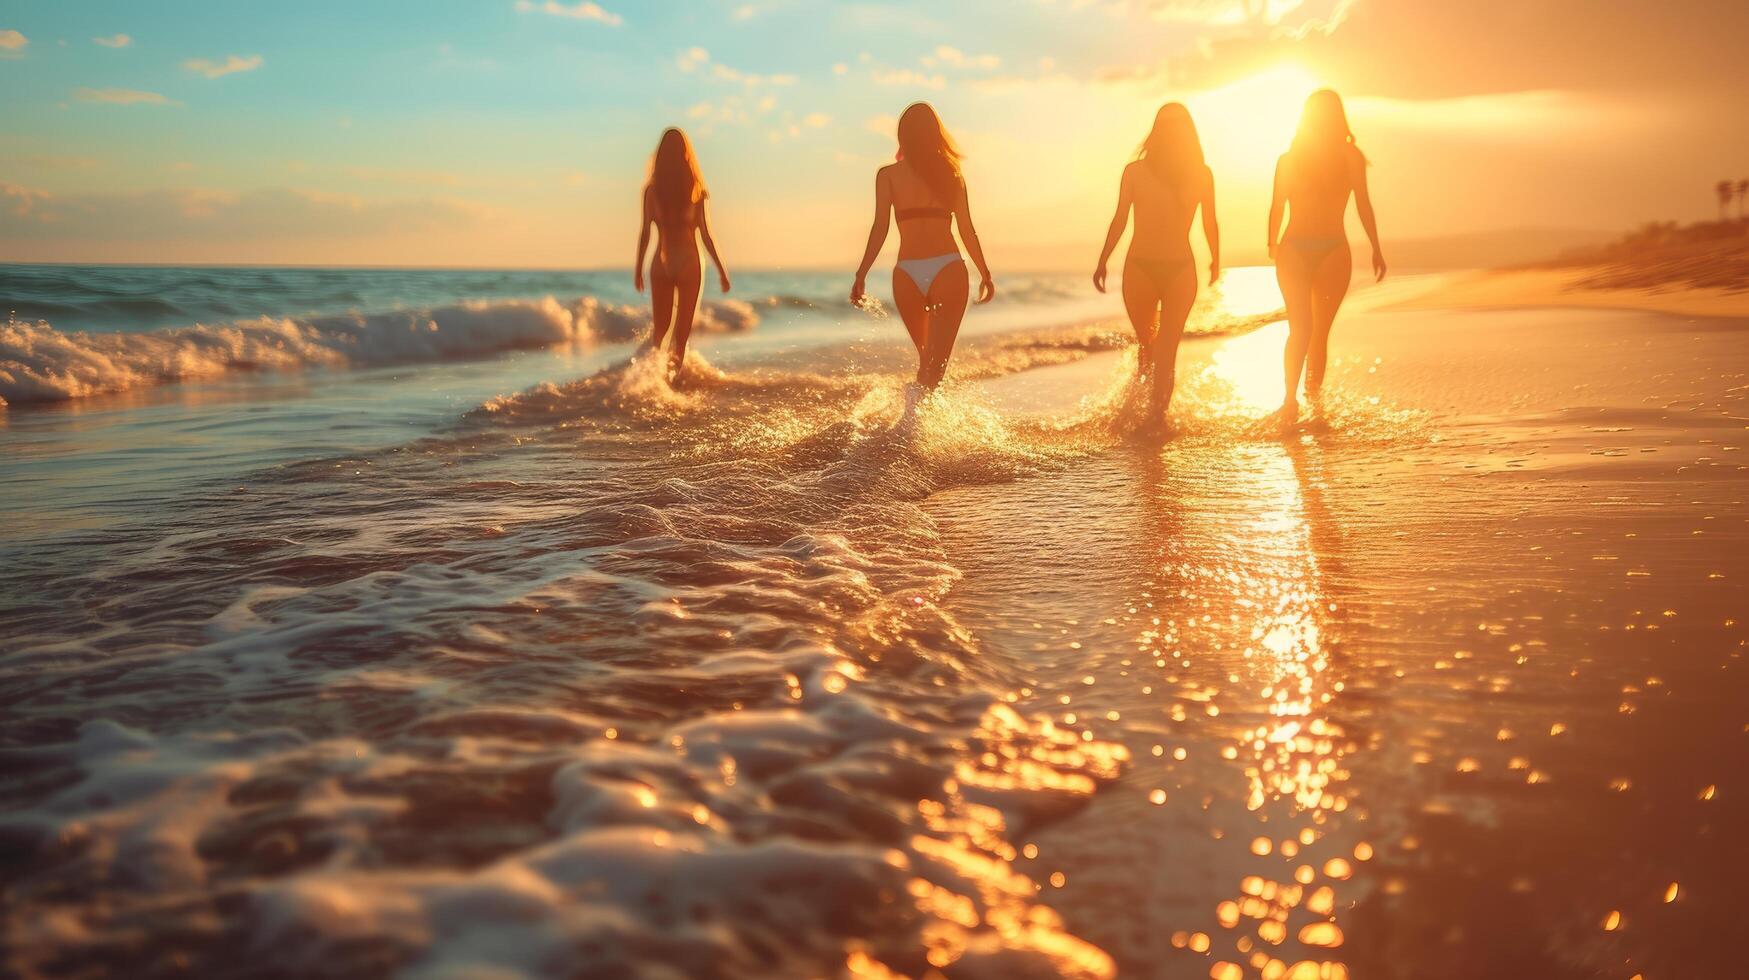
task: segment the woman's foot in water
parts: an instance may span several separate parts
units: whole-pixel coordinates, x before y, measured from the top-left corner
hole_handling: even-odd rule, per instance
[[[1169,441],[1178,435],[1178,428],[1163,413],[1156,416],[1152,416],[1139,427],[1136,431],[1137,436],[1146,441],[1159,442]]]
[[[903,405],[900,417],[895,424],[895,430],[904,433],[909,433],[915,429],[919,420],[919,411],[923,401],[933,394],[933,390],[915,381],[906,384],[903,391]]]
[[[1284,402],[1280,409],[1266,420],[1272,423],[1284,435],[1292,432],[1299,426],[1299,405],[1297,401],[1291,399]]]
[[[1329,427],[1327,408],[1321,391],[1308,393],[1309,418],[1306,423],[1306,428],[1315,431],[1327,431]]]

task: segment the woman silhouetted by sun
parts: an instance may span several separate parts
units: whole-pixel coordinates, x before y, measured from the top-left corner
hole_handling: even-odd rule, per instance
[[[1381,281],[1386,271],[1366,179],[1367,161],[1355,143],[1341,99],[1333,90],[1316,91],[1307,99],[1297,131],[1289,150],[1278,159],[1268,226],[1269,254],[1274,260],[1290,328],[1284,359],[1285,395],[1278,419],[1284,430],[1297,424],[1299,412],[1298,394],[1303,370],[1306,395],[1316,417],[1321,414],[1329,334],[1352,277],[1352,259],[1345,231],[1346,210],[1351,195],[1371,247],[1374,276]],[[1278,241],[1285,204],[1289,223]]]
[[[875,183],[875,213],[865,252],[850,292],[851,303],[863,303],[866,277],[884,243],[890,220],[896,219],[900,241],[892,282],[894,300],[920,358],[915,383],[927,391],[939,385],[945,372],[968,301],[970,280],[953,234],[954,224],[981,276],[978,303],[988,302],[996,293],[969,210],[967,189],[959,167],[959,154],[934,110],[923,102],[908,107],[898,122],[898,160],[878,170]]]
[[[1159,108],[1150,133],[1122,174],[1117,207],[1092,280],[1097,289],[1105,292],[1108,262],[1123,232],[1132,208],[1136,225],[1123,268],[1122,296],[1139,344],[1139,372],[1152,379],[1151,427],[1162,431],[1174,388],[1177,351],[1199,283],[1189,237],[1190,227],[1199,210],[1210,254],[1209,281],[1212,286],[1220,272],[1219,228],[1215,213],[1214,185],[1192,117],[1181,103],[1170,103]]]
[[[642,194],[642,214],[633,283],[640,293],[644,288],[644,260],[653,224],[657,230],[657,246],[650,266],[653,324],[649,345],[659,350],[671,327],[673,334],[668,372],[671,382],[679,378],[702,287],[702,265],[697,245],[700,238],[718,272],[721,291],[728,292],[731,284],[709,230],[706,203],[708,196],[692,145],[682,130],[671,128],[664,132],[650,164],[650,174]]]

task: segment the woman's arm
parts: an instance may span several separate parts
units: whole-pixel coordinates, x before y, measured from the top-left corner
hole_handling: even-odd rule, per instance
[[[1093,278],[1093,284],[1100,293],[1106,292],[1107,264],[1125,229],[1133,200],[1131,166],[1126,166],[1121,176],[1118,202]]]
[[[721,291],[725,293],[729,291],[731,286],[730,279],[719,256],[708,225],[708,213],[705,201],[701,200],[699,204],[699,234],[707,252],[718,271]]]
[[[883,245],[889,229],[891,214],[891,194],[886,169],[877,170],[875,188],[875,212],[863,258],[858,268],[850,295],[851,304],[861,305],[865,290],[865,279]]]
[[[954,208],[960,237],[980,273],[981,279],[978,291],[978,303],[986,303],[993,299],[995,292],[992,276],[985,259],[969,208],[969,198],[963,177],[960,181],[958,206]]]
[[[1274,176],[1271,204],[1268,217],[1267,238],[1267,253],[1271,259],[1275,259],[1285,205],[1285,189],[1283,185],[1283,173],[1286,157],[1285,156],[1278,158]]]
[[[637,245],[636,259],[634,267],[634,287],[640,294],[644,289],[644,261],[650,238],[650,228],[653,222],[653,210],[652,205],[653,193],[652,188],[646,186],[642,195],[640,230]]]
[[[1372,248],[1372,267],[1375,274],[1375,281],[1382,281],[1386,273],[1386,264],[1383,258],[1376,223],[1376,218],[1366,180],[1366,163],[1357,150],[1353,159],[1355,196],[1357,212]]]
[[[1211,170],[1205,166],[1204,189],[1201,200],[1201,220],[1210,254],[1209,276],[1209,284],[1213,285],[1219,278],[1221,268],[1220,235],[1218,221],[1216,216],[1214,178]]]

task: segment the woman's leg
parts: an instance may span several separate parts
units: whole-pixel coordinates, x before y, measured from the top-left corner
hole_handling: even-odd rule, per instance
[[[969,273],[964,261],[954,261],[944,267],[932,282],[928,301],[929,309],[926,342],[923,348],[919,381],[925,388],[934,389],[939,385],[945,374],[969,300]]]
[[[1153,371],[1155,398],[1160,418],[1164,419],[1169,408],[1175,385],[1176,356],[1189,314],[1198,291],[1198,277],[1195,262],[1185,262],[1172,274],[1170,282],[1162,284],[1165,290],[1160,302],[1160,322],[1154,345],[1155,364]]]
[[[1316,404],[1321,397],[1327,365],[1328,341],[1334,320],[1350,285],[1352,274],[1352,256],[1349,246],[1344,244],[1325,256],[1317,268],[1312,281],[1312,327],[1306,359],[1305,387],[1308,400]]]
[[[1281,415],[1282,424],[1290,424],[1298,418],[1298,396],[1301,377],[1314,328],[1312,312],[1312,277],[1300,250],[1285,241],[1277,247],[1276,272],[1289,324],[1289,335],[1284,353],[1284,398]]]
[[[659,350],[672,324],[675,299],[675,284],[659,254],[652,262],[650,268],[650,282],[653,318],[652,331],[649,342],[651,347]]]
[[[1149,274],[1130,258],[1126,258],[1122,283],[1122,296],[1127,313],[1138,340],[1138,373],[1145,377],[1153,374],[1156,361],[1154,346],[1159,327],[1160,289]]]
[[[924,367],[930,319],[925,299],[909,275],[895,267],[892,276],[893,297],[903,323],[917,351],[919,364],[915,381],[923,384]]]
[[[676,298],[669,372],[671,379],[678,379],[683,366],[688,342],[700,296],[702,277],[699,259],[695,252],[688,261],[682,260],[674,271]]]

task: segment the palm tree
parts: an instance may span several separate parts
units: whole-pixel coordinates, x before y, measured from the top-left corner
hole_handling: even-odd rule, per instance
[[[1736,185],[1739,213],[1739,220],[1744,220],[1749,217],[1745,212],[1746,206],[1749,206],[1749,178],[1738,180]]]
[[[1716,186],[1716,190],[1719,209],[1719,218],[1721,222],[1727,219],[1727,209],[1735,193],[1733,181],[1728,180],[1720,180]]]

